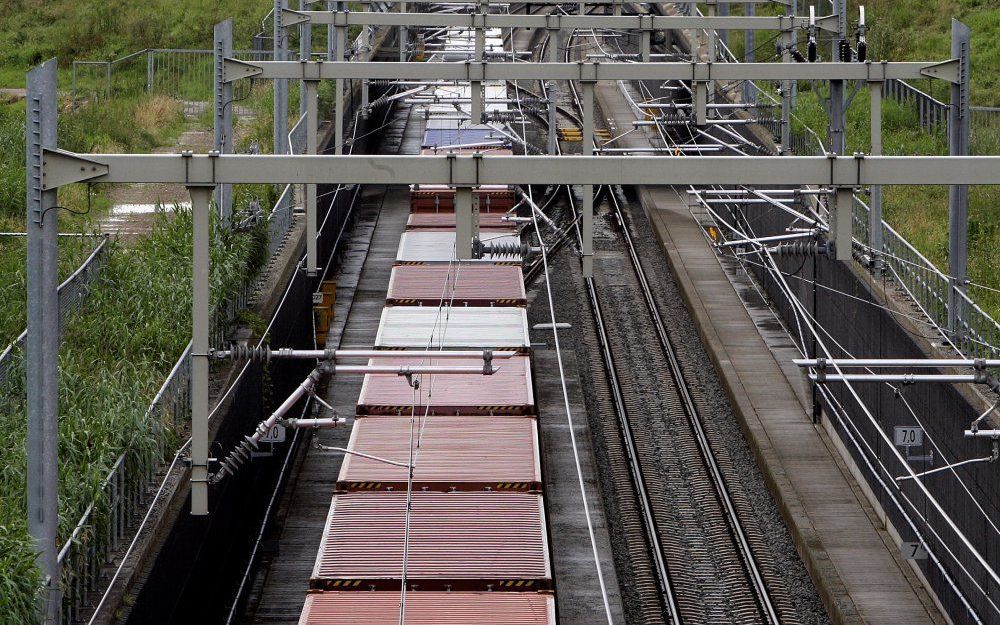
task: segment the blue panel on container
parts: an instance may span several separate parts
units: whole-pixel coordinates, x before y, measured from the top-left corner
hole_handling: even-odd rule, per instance
[[[508,139],[501,133],[489,126],[476,126],[444,129],[436,128],[426,130],[423,141],[422,147],[429,148],[450,146],[463,147],[473,147],[485,145],[491,145],[508,144]]]

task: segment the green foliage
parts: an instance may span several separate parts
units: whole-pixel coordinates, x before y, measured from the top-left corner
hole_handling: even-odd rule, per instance
[[[140,3],[123,0],[7,0],[4,11],[0,15],[0,68],[0,85],[23,86],[23,74],[30,67],[48,58],[59,57],[63,68],[68,68],[71,60],[108,60],[145,48],[211,48],[213,24],[230,17],[234,18],[236,41],[248,41],[258,30],[271,5],[255,0],[215,0],[211,2],[196,0],[150,0]]]
[[[187,423],[150,423],[145,416],[147,407],[184,348],[190,335],[192,218],[190,208],[158,212],[152,233],[127,247],[117,244],[83,310],[69,320],[60,354],[60,541],[64,541],[90,502],[118,456],[124,452],[134,459],[161,452],[157,431],[166,431],[168,446],[180,439]],[[7,438],[0,451],[0,623],[31,623],[32,596],[37,581],[25,522],[25,469],[26,405],[23,374],[13,374],[0,391],[0,428]],[[246,277],[256,275],[263,263],[266,246],[266,228],[262,225],[248,233],[236,234],[213,227],[212,274],[213,303],[236,291]],[[103,502],[99,501],[97,522],[101,523]]]

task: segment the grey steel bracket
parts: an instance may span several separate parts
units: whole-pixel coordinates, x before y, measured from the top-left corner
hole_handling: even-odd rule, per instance
[[[281,22],[284,27],[287,28],[301,24],[310,22],[311,18],[301,12],[292,9],[284,8],[282,11],[282,18]]]
[[[482,29],[486,28],[486,14],[477,12],[471,15],[472,21],[472,28],[477,29]]]
[[[481,82],[485,81],[486,67],[486,61],[479,61],[467,60],[465,63],[467,70],[467,80],[475,82]]]
[[[561,14],[556,13],[546,15],[546,29],[550,30],[561,30]]]
[[[226,58],[223,62],[223,82],[228,83],[235,82],[239,80],[256,77],[263,74],[263,68],[256,64],[245,62],[232,58]]]
[[[588,63],[583,61],[578,61],[579,71],[579,76],[578,80],[582,82],[597,82],[600,64],[599,62]]]
[[[645,31],[650,31],[654,29],[654,24],[653,15],[649,14],[643,14],[639,16],[639,29]]]
[[[865,62],[868,72],[867,83],[879,82],[886,82],[886,69],[887,61],[872,62],[871,60]]]
[[[302,72],[300,78],[301,80],[316,81],[321,80],[323,60],[310,61],[304,59],[300,61]]]
[[[839,32],[839,17],[836,15],[830,15],[816,18],[815,25],[818,29],[828,32],[836,33]],[[788,30],[793,30],[794,26],[791,28],[786,29]]]
[[[450,153],[446,155],[448,166],[448,176],[447,185],[452,188],[463,187],[477,187],[481,186],[480,179],[480,166],[482,162],[483,154],[477,152],[473,154],[471,159],[459,159],[457,154]]]
[[[961,60],[956,58],[945,61],[929,65],[921,69],[920,73],[925,76],[945,81],[951,84],[959,84],[961,80]]]
[[[62,186],[75,183],[94,181],[108,174],[111,168],[107,165],[65,150],[43,148],[42,155],[42,190],[57,189]]]

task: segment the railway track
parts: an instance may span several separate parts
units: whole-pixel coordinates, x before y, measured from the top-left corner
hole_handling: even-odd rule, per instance
[[[595,233],[595,252],[604,253],[610,279],[586,280],[586,289],[595,325],[595,344],[586,346],[601,354],[621,443],[620,453],[609,456],[612,466],[607,469],[620,480],[627,475],[628,485],[618,485],[619,493],[632,492],[635,504],[619,510],[620,521],[634,532],[640,527],[648,549],[644,568],[632,562],[636,591],[645,595],[640,612],[642,622],[693,623],[795,623],[791,603],[773,598],[766,573],[754,550],[766,541],[766,535],[741,521],[742,496],[732,494],[727,476],[735,472],[725,455],[718,458],[699,410],[704,390],[686,379],[679,354],[653,294],[617,194],[607,192],[604,217]],[[579,111],[579,97],[572,82],[567,93]],[[636,299],[644,301],[645,315],[635,309]],[[570,61],[572,37],[564,55]]]

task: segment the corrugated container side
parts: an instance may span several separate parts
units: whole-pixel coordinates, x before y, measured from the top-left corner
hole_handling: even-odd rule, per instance
[[[419,211],[410,214],[406,225],[407,229],[439,228],[456,228],[456,217],[453,211],[442,210],[437,212]],[[509,221],[503,221],[506,211],[499,212],[481,212],[479,218],[480,228],[503,229],[512,231],[517,229],[517,224]]]
[[[532,418],[494,418],[442,416],[425,416],[419,413],[413,417],[360,417],[354,423],[349,444],[349,450],[406,464],[410,456],[412,437],[419,437],[413,476],[415,490],[444,492],[493,490],[526,492],[542,490],[536,419]],[[338,491],[406,491],[409,472],[407,468],[348,454],[344,458],[338,480]]]
[[[454,262],[456,235],[454,230],[436,231],[425,229],[402,232],[396,258],[397,263],[415,264],[439,262]],[[481,229],[480,240],[495,245],[520,246],[521,242],[520,238],[506,230],[491,230]],[[523,262],[521,256],[517,254],[486,255],[483,259],[476,259],[466,262],[503,262],[511,264]]]
[[[407,625],[443,625],[447,623],[458,625],[556,625],[554,595],[534,592],[509,593],[420,591],[406,594],[406,621]],[[357,592],[329,591],[308,594],[299,625],[398,625],[400,596],[399,592]]]
[[[442,148],[430,147],[421,149],[420,155],[433,155],[456,154],[462,155],[477,154],[481,154],[485,156],[509,156],[513,155],[513,151],[507,147],[498,147],[489,146],[481,148]]]
[[[391,305],[430,305],[437,306],[443,302],[456,306],[522,306],[527,303],[522,271],[518,266],[502,265],[468,264],[458,265],[438,264],[434,265],[409,265],[393,267],[387,293],[387,303]]]
[[[375,342],[375,347],[420,349],[437,348],[482,348],[530,350],[530,340],[525,309],[517,307],[466,307],[443,309],[427,307],[393,306],[383,309]]]
[[[412,212],[441,211],[455,211],[455,190],[442,185],[422,185],[418,188],[410,188],[410,208]],[[504,187],[491,185],[482,187],[473,191],[474,195],[478,197],[481,212],[495,212],[504,213],[513,208],[515,201],[515,195],[513,191]]]
[[[519,357],[493,361],[499,370],[490,376],[474,374],[424,375],[416,394],[420,410],[439,415],[532,415],[535,407],[529,357]],[[395,375],[365,375],[358,403],[358,414],[393,415],[409,413],[415,395],[405,378]],[[369,360],[371,364],[387,365],[428,364],[446,364],[443,360],[412,358],[378,358]],[[475,366],[483,364],[481,359],[448,359],[447,364]]]
[[[542,496],[534,494],[510,492],[472,493],[417,493],[413,494],[411,505],[407,578],[411,589],[464,591],[469,590],[504,591],[547,590],[552,587]],[[403,558],[404,528],[407,497],[405,492],[341,493],[334,496],[310,585],[315,590],[396,590],[400,587]]]
[[[491,127],[483,125],[477,125],[458,128],[432,128],[428,126],[422,142],[422,148],[446,148],[450,146],[454,146],[471,148],[480,146],[495,147],[499,144],[509,145],[509,138],[505,137],[502,133]],[[452,108],[448,112],[453,115],[458,113]]]

